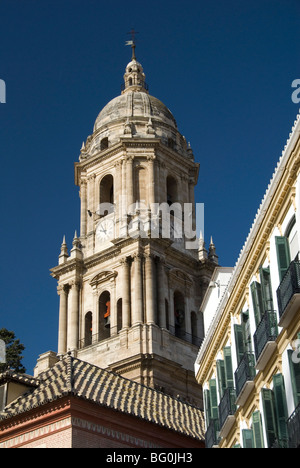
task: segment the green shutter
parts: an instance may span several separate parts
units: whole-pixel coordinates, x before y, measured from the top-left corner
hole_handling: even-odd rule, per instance
[[[253,434],[254,448],[264,448],[263,433],[261,419],[260,411],[257,411],[253,413],[252,418],[252,428]]]
[[[245,429],[243,430],[242,430],[243,448],[254,448],[254,444],[253,431],[250,429]]]
[[[283,278],[290,264],[290,252],[288,238],[281,236],[282,237],[277,236],[275,239],[276,244],[277,258],[279,274],[280,282]]]
[[[252,337],[250,325],[249,314],[249,310],[242,312],[242,322],[244,338],[244,351],[247,352],[252,352]]]
[[[243,327],[244,326],[235,324],[234,327],[235,340],[236,348],[237,359],[238,365],[239,365],[244,355],[245,351],[244,342],[244,338]]]
[[[288,418],[288,413],[286,395],[285,389],[284,378],[282,374],[278,374],[273,376],[273,388],[275,403],[276,412],[277,420],[277,429],[279,441],[283,441],[288,439],[288,435],[287,426],[286,422]]]
[[[217,372],[218,384],[220,400],[221,400],[224,394],[226,387],[226,386],[225,365],[223,360],[217,360]]]
[[[264,311],[274,311],[273,302],[272,289],[270,273],[270,269],[269,267],[265,268],[260,267],[260,276],[261,286],[263,305]]]
[[[292,384],[293,395],[294,399],[294,404],[296,408],[299,405],[300,401],[300,363],[294,362],[295,354],[297,355],[297,351],[296,353],[292,350],[288,350],[288,354]]]
[[[217,389],[216,381],[215,379],[211,379],[209,382],[210,402],[211,419],[218,419],[219,415],[218,408]]]
[[[264,313],[261,288],[261,284],[255,281],[251,283],[250,287],[253,305],[255,318],[256,326],[258,326]]]
[[[204,398],[205,416],[207,429],[209,427],[211,418],[211,412],[210,397],[210,393],[208,389],[205,389],[204,392]]]
[[[264,416],[266,431],[268,446],[271,449],[277,438],[277,427],[275,415],[274,396],[272,390],[263,388],[262,391],[262,397],[264,413]]]
[[[226,388],[234,388],[233,370],[232,366],[231,347],[225,347],[223,350],[224,356],[225,372],[226,384]]]

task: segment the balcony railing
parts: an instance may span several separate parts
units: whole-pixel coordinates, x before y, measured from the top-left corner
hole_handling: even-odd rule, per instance
[[[235,373],[236,392],[237,398],[237,404],[241,404],[238,401],[241,394],[245,389],[246,384],[250,382],[252,383],[256,375],[255,362],[255,358],[253,353],[246,352],[243,357]]]
[[[220,427],[221,431],[224,431],[224,426],[228,424],[227,423],[230,417],[233,417],[237,409],[237,407],[235,403],[236,399],[236,390],[232,388],[227,388],[220,402],[219,407],[219,415]]]
[[[220,442],[219,431],[219,420],[217,419],[212,419],[208,427],[207,431],[205,435],[205,447],[208,448],[212,448],[218,446],[219,442]]]
[[[257,369],[262,370],[262,369],[273,352],[277,344],[274,343],[278,336],[278,332],[277,315],[276,311],[267,311],[260,322],[254,335],[254,341],[256,358],[257,362],[256,367]]]
[[[200,347],[201,344],[204,338],[200,338],[195,335],[187,333],[186,333],[184,329],[179,327],[169,326],[169,332],[174,336],[182,340],[190,343],[198,347]]]
[[[299,404],[292,415],[289,418],[287,422],[289,437],[289,448],[300,448],[300,404]]]
[[[279,324],[280,326],[287,327],[296,314],[299,307],[300,299],[300,261],[292,261],[277,290],[277,298],[279,311],[279,315],[280,319]]]

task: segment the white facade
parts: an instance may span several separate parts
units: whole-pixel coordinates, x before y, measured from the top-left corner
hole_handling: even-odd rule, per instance
[[[222,447],[257,447],[288,446],[296,441],[291,432],[295,425],[300,429],[300,352],[300,299],[300,268],[299,257],[300,235],[299,215],[300,209],[300,178],[299,147],[300,121],[299,115],[289,139],[258,212],[242,251],[223,294],[216,300],[216,292],[207,292],[201,307],[204,317],[206,335],[195,364],[196,379],[203,387],[208,440],[209,447],[216,445]],[[216,278],[221,273],[216,269]]]

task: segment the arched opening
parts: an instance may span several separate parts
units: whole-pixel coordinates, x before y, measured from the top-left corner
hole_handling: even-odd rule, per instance
[[[107,291],[105,291],[100,295],[99,300],[99,332],[98,337],[99,341],[100,341],[109,337],[110,337],[110,322],[111,318],[110,316],[111,308],[110,293]]]
[[[119,332],[122,328],[122,298],[120,298],[117,302],[117,332]]]
[[[84,342],[84,346],[88,346],[92,344],[92,337],[93,333],[92,326],[92,312],[87,312],[85,316],[85,327]]]
[[[100,185],[100,213],[99,213],[101,217],[105,216],[113,212],[114,210],[114,183],[113,176],[109,174],[108,174],[101,180]]]
[[[177,290],[174,294],[174,314],[175,332],[175,336],[176,336],[180,338],[185,339],[185,301],[184,297],[182,293],[178,291]]]
[[[168,176],[167,179],[167,202],[169,205],[170,206],[178,201],[178,192],[177,181],[172,176]]]
[[[108,147],[108,137],[106,137],[102,139],[100,143],[100,149],[101,151],[107,149]]]
[[[193,344],[197,344],[198,340],[197,320],[197,316],[196,312],[192,311],[191,314],[191,328],[192,340]]]

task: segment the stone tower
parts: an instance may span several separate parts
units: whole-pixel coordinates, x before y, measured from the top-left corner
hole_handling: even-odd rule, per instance
[[[92,133],[82,145],[79,162],[75,163],[75,182],[80,188],[81,209],[80,236],[75,235],[69,255],[64,238],[59,257],[59,265],[51,270],[53,277],[57,279],[60,299],[58,356],[70,352],[82,360],[113,371],[131,379],[195,403],[201,403],[201,392],[194,379],[194,363],[203,334],[199,307],[215,266],[217,257],[208,255],[202,238],[196,245],[188,243],[195,228],[195,213],[194,190],[198,178],[199,164],[195,163],[192,150],[178,130],[174,116],[161,101],[149,94],[142,65],[136,60],[134,43],[132,59],[126,68],[121,94],[106,105],[97,117]]]

